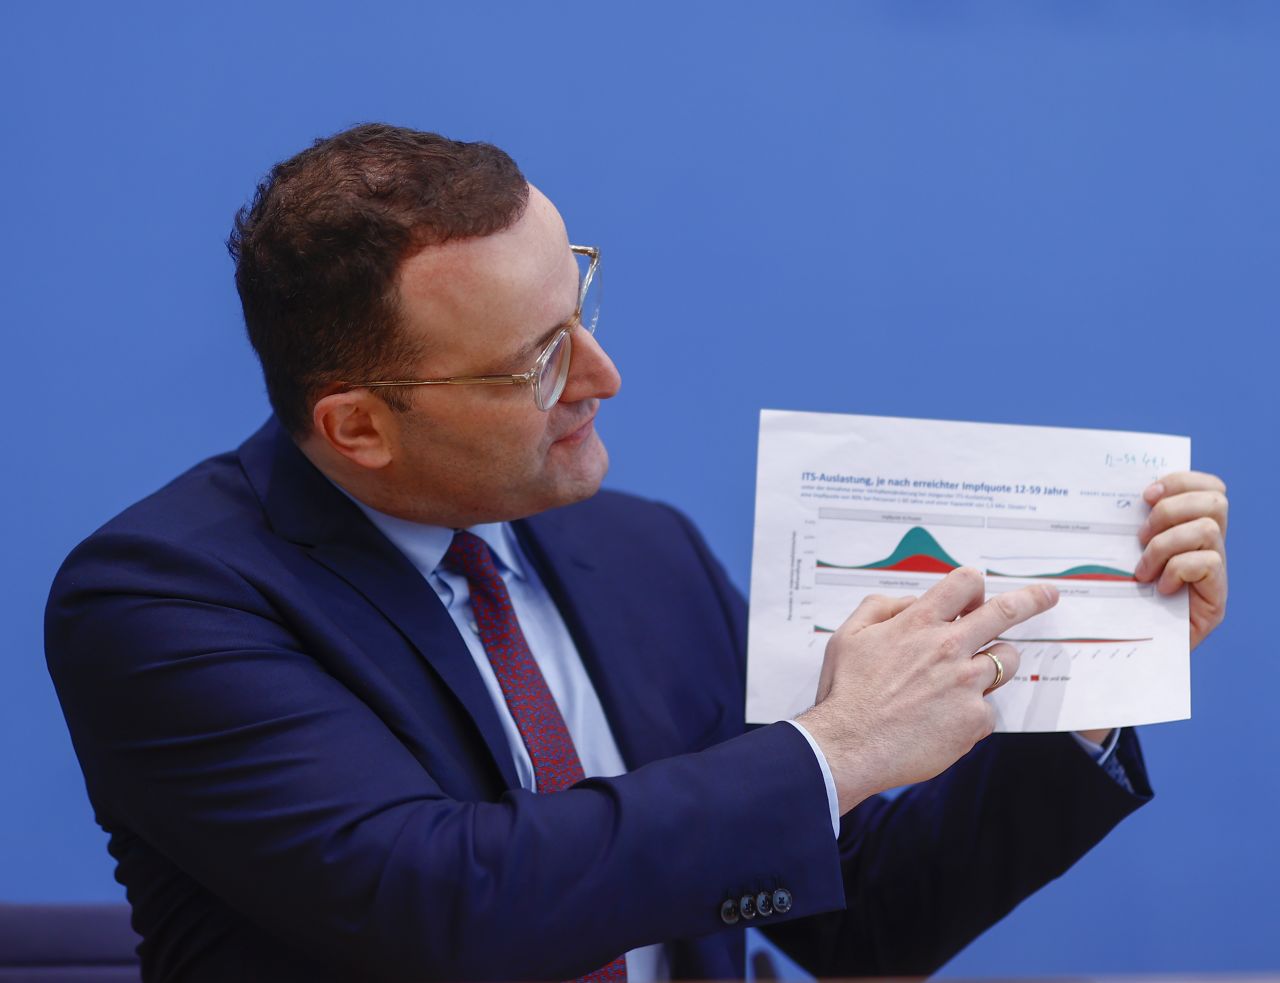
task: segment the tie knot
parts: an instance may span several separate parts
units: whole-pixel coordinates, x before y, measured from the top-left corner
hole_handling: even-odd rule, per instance
[[[482,538],[466,530],[458,530],[455,535],[442,561],[442,566],[450,572],[465,576],[469,582],[489,580],[499,576],[489,546]]]

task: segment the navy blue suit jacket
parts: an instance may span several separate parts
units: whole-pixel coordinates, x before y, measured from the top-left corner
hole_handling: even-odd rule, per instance
[[[1118,749],[1138,793],[1123,791],[1064,734],[991,737],[944,775],[891,800],[872,798],[846,816],[835,841],[819,766],[801,734],[786,723],[749,730],[744,726],[745,605],[690,523],[671,508],[612,493],[515,523],[523,545],[558,604],[596,687],[630,773],[542,796],[520,790],[492,702],[446,610],[416,569],[309,463],[273,420],[236,451],[206,461],[107,524],[72,553],[55,580],[47,613],[47,656],[92,801],[133,908],[145,973],[151,980],[572,978],[637,945],[668,941],[676,976],[721,978],[743,974],[743,925],[726,929],[718,916],[723,899],[785,886],[794,907],[753,922],[816,973],[914,975],[932,971],[1036,888],[1058,875],[1150,794],[1135,738],[1126,732]]]

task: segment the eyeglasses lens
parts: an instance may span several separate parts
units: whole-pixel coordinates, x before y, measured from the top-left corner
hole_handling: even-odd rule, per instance
[[[545,411],[550,409],[559,399],[563,392],[567,379],[571,359],[572,331],[566,330],[557,336],[535,379],[534,395],[539,408]],[[579,264],[580,282],[585,284],[579,319],[582,326],[588,333],[594,334],[598,326],[601,297],[601,281],[599,265],[592,271],[590,256],[576,255]]]
[[[540,409],[545,411],[550,409],[559,399],[564,389],[568,374],[571,350],[571,333],[565,329],[557,336],[535,379],[535,398]]]
[[[598,324],[601,302],[602,287],[600,267],[598,263],[592,275],[590,268],[590,257],[579,255],[580,283],[590,274],[591,278],[582,301],[580,319],[582,326],[590,333],[594,335]]]

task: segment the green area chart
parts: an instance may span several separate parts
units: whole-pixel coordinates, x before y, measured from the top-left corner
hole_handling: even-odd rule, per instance
[[[916,526],[909,529],[889,556],[871,563],[860,565],[843,565],[820,559],[815,562],[818,568],[845,570],[870,570],[921,573],[946,574],[960,566],[925,528]],[[1135,578],[1132,571],[1096,564],[1082,564],[1058,571],[1016,574],[990,569],[985,570],[986,575],[996,577],[1013,577],[1021,579],[1041,579],[1133,582]]]
[[[895,549],[888,557],[865,565],[841,565],[818,559],[816,563],[817,567],[826,569],[867,570],[947,574],[961,565],[947,553],[930,533],[921,527],[912,527],[902,538]]]

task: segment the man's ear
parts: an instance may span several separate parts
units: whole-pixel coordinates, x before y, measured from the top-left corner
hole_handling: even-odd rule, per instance
[[[388,405],[367,390],[349,390],[330,393],[318,400],[313,409],[313,434],[335,453],[361,467],[371,470],[382,469],[392,462],[397,430]]]

